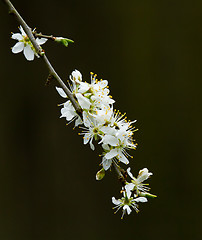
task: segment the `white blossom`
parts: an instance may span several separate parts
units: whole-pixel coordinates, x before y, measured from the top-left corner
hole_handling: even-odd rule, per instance
[[[140,170],[138,175],[136,179],[131,172],[131,168],[129,167],[127,170],[128,175],[130,176],[132,180],[131,179],[131,183],[127,184],[127,188],[131,190],[132,192],[132,190],[136,190],[144,193],[145,192],[149,191],[150,188],[147,186],[145,186],[149,184],[143,184],[143,181],[147,180],[152,174],[153,176],[153,173],[149,172],[147,168],[142,168],[144,169]]]
[[[34,56],[35,54],[38,58],[39,57],[33,45],[23,29],[21,25],[19,28],[19,29],[21,33],[13,33],[11,37],[13,39],[18,40],[18,41],[12,48],[12,52],[15,53],[15,54],[23,51],[23,53],[25,57],[28,61],[30,61],[34,60]],[[41,45],[45,43],[48,39],[44,38],[36,38],[36,41],[38,45]]]
[[[75,123],[75,127],[81,124],[82,124],[83,121],[81,120],[80,116],[76,113],[75,109],[72,104],[70,100],[66,101],[65,103],[61,104],[63,107],[61,110],[61,116],[59,117],[63,118],[62,117],[66,118],[66,121],[67,119],[68,123],[70,123],[75,120],[76,120]],[[57,92],[64,98],[67,98],[67,96],[63,89],[58,87],[56,87]]]
[[[122,211],[122,218],[121,216],[122,220],[126,212],[128,215],[132,212],[131,208],[135,210],[137,212],[139,212],[137,202],[147,202],[147,198],[143,197],[131,197],[131,192],[126,189],[124,190],[123,191],[123,197],[120,199],[115,199],[115,197],[112,197],[112,203],[116,205],[114,208],[114,209],[118,209],[114,212],[117,213],[119,209],[123,208]]]
[[[77,114],[73,106],[69,100],[62,105],[61,113],[61,117],[64,117],[70,122],[77,118],[75,125],[82,124],[84,125],[79,127],[83,130],[79,135],[83,135],[83,142],[85,145],[89,143],[91,149],[95,150],[94,142],[97,141],[103,148],[101,165],[103,167],[97,174],[95,179],[100,180],[104,177],[106,171],[111,167],[113,163],[118,165],[120,161],[125,164],[129,164],[129,158],[133,157],[129,155],[128,150],[135,149],[137,145],[133,137],[136,130],[133,124],[137,121],[128,121],[125,115],[113,109],[113,104],[115,101],[109,96],[108,81],[106,80],[100,80],[96,79],[96,74],[91,73],[91,83],[83,82],[81,73],[77,70],[74,70],[70,76],[70,89],[83,112],[83,122]],[[122,190],[123,196],[121,199],[116,199],[112,197],[113,204],[115,204],[116,212],[122,207],[122,219],[125,213],[129,215],[133,209],[137,212],[139,212],[137,202],[147,202],[147,197],[157,197],[146,192],[150,189],[142,182],[149,178],[152,175],[147,168],[141,169],[137,178],[134,177],[128,167],[127,172],[131,179],[130,183],[126,182],[125,186]],[[63,98],[67,98],[65,92],[60,88],[56,88],[58,92]]]

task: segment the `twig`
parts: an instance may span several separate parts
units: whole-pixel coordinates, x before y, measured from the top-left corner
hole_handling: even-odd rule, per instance
[[[23,28],[33,45],[37,53],[38,54],[39,54],[44,61],[49,71],[49,74],[53,76],[57,81],[64,91],[68,97],[75,109],[81,118],[82,116],[82,110],[76,101],[72,93],[71,92],[64,83],[55,70],[49,61],[42,48],[38,45],[34,36],[31,29],[17,11],[9,0],[1,0],[8,6],[9,10],[9,13],[14,15],[15,16],[17,20]]]
[[[117,174],[118,178],[124,188],[125,184],[126,186],[126,178],[125,171],[122,169],[121,169],[119,165],[118,165],[114,162],[113,161],[113,166]]]
[[[35,37],[45,38],[50,40],[55,41],[56,37],[55,37],[52,35],[45,35],[41,33],[38,33],[34,31],[32,32]]]

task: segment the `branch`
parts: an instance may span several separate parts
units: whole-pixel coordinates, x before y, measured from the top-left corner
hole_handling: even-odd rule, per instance
[[[15,16],[17,20],[23,28],[33,45],[37,53],[38,54],[39,54],[44,61],[49,71],[49,74],[53,76],[57,81],[68,97],[75,109],[79,116],[82,117],[82,111],[80,107],[76,101],[72,93],[71,92],[64,83],[55,70],[49,61],[42,48],[38,45],[30,27],[27,24],[20,15],[9,0],[3,0],[3,2],[7,5],[9,9],[9,13],[14,15]]]
[[[126,175],[125,171],[121,168],[120,168],[119,164],[118,166],[115,162],[113,162],[113,166],[118,176],[118,180],[120,181],[123,187],[126,185]]]

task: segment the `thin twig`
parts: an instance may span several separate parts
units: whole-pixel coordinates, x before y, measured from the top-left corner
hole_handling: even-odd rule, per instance
[[[9,13],[14,15],[15,16],[17,20],[23,28],[33,45],[37,53],[38,54],[39,54],[44,61],[49,71],[49,74],[53,76],[57,81],[64,91],[68,97],[75,109],[78,114],[82,117],[82,111],[80,107],[76,101],[72,93],[71,92],[64,83],[55,70],[49,61],[42,48],[38,45],[34,36],[31,29],[17,11],[9,0],[3,0],[3,1],[9,8]]]
[[[52,35],[45,35],[41,33],[36,33],[38,32],[33,31],[33,35],[36,37],[45,38],[50,40],[55,41],[56,37],[55,37]]]
[[[118,165],[114,162],[113,161],[113,166],[117,174],[118,178],[124,188],[125,184],[126,186],[126,178],[125,171],[122,169],[121,169],[119,165]]]

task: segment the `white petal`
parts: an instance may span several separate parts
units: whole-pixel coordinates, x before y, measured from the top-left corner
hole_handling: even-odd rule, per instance
[[[127,195],[128,198],[130,198],[131,194],[131,192],[133,189],[135,185],[132,183],[130,183],[126,185],[125,188]]]
[[[75,122],[75,127],[77,127],[77,126],[82,124],[83,122],[81,118],[79,117],[78,117]]]
[[[128,164],[129,162],[127,158],[120,152],[119,153],[119,154],[117,158],[122,162],[125,164]]]
[[[118,146],[119,142],[117,138],[113,136],[109,135],[105,135],[101,141],[102,142],[106,144],[108,144],[112,146]]]
[[[104,126],[99,129],[107,135],[116,135],[116,132],[117,130],[111,127],[108,127]]]
[[[89,133],[87,133],[85,134],[83,140],[84,138],[84,144],[87,144],[89,142],[91,134]]]
[[[109,151],[110,149],[108,145],[106,144],[102,144],[102,148],[105,150]]]
[[[102,165],[105,170],[108,170],[110,168],[112,161],[111,159],[107,159],[103,158]]]
[[[91,127],[91,123],[89,114],[87,114],[84,110],[83,113],[83,120],[84,126],[90,128]]]
[[[108,95],[110,91],[108,90],[110,89],[107,88],[103,89],[103,91],[104,95]]]
[[[120,200],[116,200],[115,197],[112,197],[112,203],[116,205],[118,205],[122,203]]]
[[[58,87],[56,87],[56,89],[60,96],[64,97],[62,98],[67,98],[67,96],[63,89]]]
[[[61,109],[61,115],[62,113],[61,117],[65,117],[67,121],[73,120],[71,119],[74,118],[77,114],[76,115],[75,111],[68,110],[70,109],[66,107],[65,107]]]
[[[99,81],[96,85],[97,85],[102,88],[104,88],[108,85],[108,81],[106,80],[101,80],[103,81]]]
[[[133,199],[137,202],[147,202],[148,201],[147,198],[143,197],[139,197],[135,199]]]
[[[18,53],[22,51],[24,47],[24,43],[22,42],[18,42],[13,46],[12,51],[14,53]]]
[[[31,45],[28,45],[24,47],[24,51],[23,51],[25,58],[29,61],[35,60],[34,59],[34,53],[30,46]]]
[[[77,93],[76,96],[80,106],[81,106],[82,109],[87,109],[88,110],[89,109],[91,104],[90,100],[84,97],[81,93]]]
[[[95,147],[92,142],[93,140],[93,138],[91,138],[90,142],[90,146],[93,151],[95,150]]]
[[[80,93],[84,93],[89,90],[90,86],[88,83],[83,82],[79,82],[80,85],[79,88],[78,92]]]
[[[11,38],[16,40],[20,40],[19,41],[23,39],[23,36],[19,33],[14,33],[16,34],[12,34]]]
[[[118,152],[117,153],[117,149],[113,149],[105,155],[106,160],[107,159],[111,159],[116,156],[117,156]]]
[[[81,74],[78,70],[74,70],[70,76],[71,81],[82,81],[82,75]]]
[[[129,215],[132,211],[128,205],[124,205],[123,208],[123,210],[127,210],[127,214]]]
[[[69,109],[70,110],[75,111],[75,110],[70,100],[69,100],[64,103],[64,107]]]
[[[23,28],[22,27],[21,25],[19,28],[19,29],[21,32],[23,36],[27,36]]]
[[[127,170],[127,172],[131,179],[132,178],[134,180],[136,180],[130,170],[131,170],[130,166]]]
[[[137,178],[138,182],[140,182],[140,183],[146,180],[152,175],[153,175],[153,173],[149,173],[148,169],[146,168],[145,168],[141,170],[140,169],[139,174]]]
[[[36,42],[40,45],[44,44],[48,39],[44,38],[39,38],[41,39],[37,38],[36,37]]]

